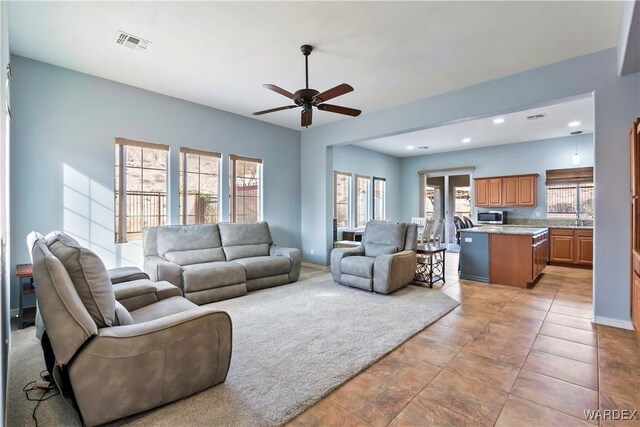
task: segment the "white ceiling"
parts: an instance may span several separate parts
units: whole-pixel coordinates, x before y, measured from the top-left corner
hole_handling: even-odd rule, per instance
[[[12,53],[246,116],[255,111],[289,104],[288,99],[261,87],[270,82],[292,92],[304,86],[304,59],[298,48],[304,43],[312,44],[316,49],[310,57],[310,87],[322,91],[344,82],[351,84],[356,90],[330,102],[361,109],[366,113],[442,93],[618,45],[622,2],[559,1],[555,2],[113,2],[13,2],[9,3],[10,44]],[[118,29],[153,42],[146,52],[137,52],[115,44]],[[300,130],[300,109],[267,114],[258,119]],[[359,119],[326,112],[314,112],[314,127],[335,121]]]
[[[404,134],[362,142],[355,145],[399,157],[406,157],[514,143],[569,136],[572,131],[581,131],[585,134],[593,133],[594,128],[593,109],[593,98],[587,98],[495,116],[461,122]],[[527,116],[546,114],[545,118],[528,121]],[[500,124],[492,123],[495,118],[501,118],[505,121]],[[570,127],[569,122],[580,122],[579,126]],[[470,142],[462,142],[466,138],[470,138]],[[429,149],[419,149],[427,145]],[[414,149],[409,150],[408,147],[413,145]]]

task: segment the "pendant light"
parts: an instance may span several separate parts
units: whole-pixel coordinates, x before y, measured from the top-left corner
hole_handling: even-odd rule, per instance
[[[578,142],[576,138],[575,145],[575,152],[572,158],[572,161],[573,165],[579,165],[581,160],[580,156],[577,151],[577,144]],[[580,135],[583,132],[581,131],[574,131],[576,132],[571,132],[571,135],[574,136]]]

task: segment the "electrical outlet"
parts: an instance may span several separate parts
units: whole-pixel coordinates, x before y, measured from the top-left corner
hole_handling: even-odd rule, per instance
[[[312,247],[309,251],[311,255],[314,255],[315,251]]]

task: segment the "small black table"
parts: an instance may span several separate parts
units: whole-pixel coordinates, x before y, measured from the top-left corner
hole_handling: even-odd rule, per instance
[[[433,288],[433,284],[441,280],[445,284],[445,257],[446,249],[447,248],[429,245],[418,245],[416,250],[417,254],[417,258],[416,273],[414,278],[414,282],[427,285],[431,288]]]
[[[18,264],[16,267],[16,277],[18,277],[19,285],[18,329],[21,329],[35,323],[36,310],[35,297],[35,288],[31,264]],[[31,304],[29,304],[25,301],[25,297],[29,297]]]

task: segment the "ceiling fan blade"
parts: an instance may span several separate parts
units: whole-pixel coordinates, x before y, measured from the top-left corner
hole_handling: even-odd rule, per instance
[[[306,127],[310,126],[312,123],[312,109],[304,109],[301,114],[301,126]]]
[[[296,99],[296,96],[293,94],[275,85],[271,84],[264,84],[263,87],[273,91],[291,99]]]
[[[286,110],[299,107],[297,106],[299,105],[288,105],[290,106],[286,106],[269,109],[256,112],[253,113],[253,115],[261,115],[273,112],[279,111]]]
[[[314,103],[319,104],[317,103],[325,102],[336,97],[343,95],[350,92],[354,90],[353,87],[345,83],[344,83],[337,86],[319,94],[314,97]]]
[[[321,111],[325,111],[347,115],[355,117],[361,115],[361,110],[340,106],[328,104],[321,104],[316,107]]]

